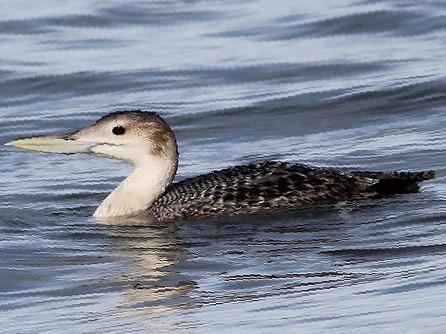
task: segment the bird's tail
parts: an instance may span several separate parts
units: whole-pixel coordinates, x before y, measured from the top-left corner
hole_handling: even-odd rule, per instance
[[[426,171],[410,172],[363,172],[361,171],[352,173],[359,177],[364,177],[374,179],[379,181],[370,186],[368,190],[374,192],[377,197],[403,193],[415,193],[419,191],[419,187],[418,183],[427,180],[435,178],[435,171],[431,170]]]

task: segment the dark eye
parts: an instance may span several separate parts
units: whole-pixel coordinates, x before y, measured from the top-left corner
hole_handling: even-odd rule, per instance
[[[121,126],[117,126],[112,129],[113,134],[118,135],[123,135],[125,132],[125,128]]]

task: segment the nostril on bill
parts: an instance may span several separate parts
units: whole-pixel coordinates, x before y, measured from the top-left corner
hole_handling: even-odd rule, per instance
[[[77,131],[73,131],[75,132],[71,132],[66,134],[61,138],[68,141],[69,140],[73,140],[77,139],[73,136],[79,132]]]

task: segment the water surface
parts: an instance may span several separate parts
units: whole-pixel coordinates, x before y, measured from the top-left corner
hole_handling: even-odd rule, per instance
[[[446,238],[445,137],[446,7],[443,1],[295,1],[75,1],[17,1],[0,3],[0,144],[22,136],[62,132],[85,126],[108,112],[126,109],[156,110],[167,119],[177,134],[181,152],[177,180],[227,166],[265,159],[278,159],[329,166],[379,170],[406,169],[437,169],[438,179],[424,183],[420,193],[329,207],[300,208],[264,216],[224,218],[185,222],[156,223],[143,216],[97,223],[91,216],[98,204],[131,169],[123,163],[84,155],[52,155],[26,152],[2,145],[0,149],[0,314],[3,333],[228,333],[368,333],[373,332],[442,333],[446,325]]]

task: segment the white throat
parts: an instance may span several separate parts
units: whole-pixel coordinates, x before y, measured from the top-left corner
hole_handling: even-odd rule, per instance
[[[161,157],[152,155],[148,155],[146,158],[134,165],[134,169],[131,174],[119,184],[119,185],[113,192],[109,194],[97,209],[94,214],[95,217],[109,217],[129,215],[147,209],[156,200],[162,195],[166,188],[173,181],[177,166],[177,156]]]

